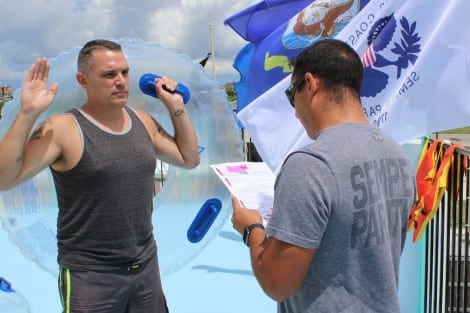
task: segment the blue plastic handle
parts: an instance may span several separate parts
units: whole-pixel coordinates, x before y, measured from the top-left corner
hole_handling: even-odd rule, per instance
[[[187,237],[190,242],[195,243],[199,242],[205,235],[213,223],[220,212],[222,207],[222,203],[219,199],[215,198],[211,198],[206,200],[204,204],[201,207],[193,221],[190,226],[187,232]]]
[[[0,277],[0,290],[6,292],[14,292],[12,288],[11,287],[11,283],[7,281],[7,280],[2,277]]]
[[[139,87],[141,91],[145,94],[153,97],[158,98],[158,97],[155,91],[155,79],[161,77],[157,75],[151,73],[147,73],[142,75],[139,81]],[[189,100],[190,98],[190,92],[188,88],[184,85],[180,83],[178,83],[176,88],[173,92],[179,94],[183,97],[183,101],[185,105]]]

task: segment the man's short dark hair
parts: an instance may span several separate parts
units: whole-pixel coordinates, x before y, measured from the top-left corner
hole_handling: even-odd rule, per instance
[[[88,42],[83,46],[79,53],[77,63],[77,67],[79,72],[87,73],[91,70],[93,53],[96,51],[101,50],[122,51],[121,45],[112,41],[108,40],[101,39],[97,39]]]
[[[355,51],[349,45],[342,41],[334,39],[323,39],[302,50],[292,62],[294,69],[293,76],[298,77],[302,77],[305,73],[309,72],[316,76],[320,79],[321,83],[326,90],[336,93],[341,97],[342,92],[340,87],[345,87],[352,91],[359,99],[362,85],[363,73],[363,67],[361,59]]]

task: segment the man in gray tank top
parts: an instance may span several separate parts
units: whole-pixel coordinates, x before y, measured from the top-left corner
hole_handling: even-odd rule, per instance
[[[151,219],[153,200],[156,158],[179,167],[191,169],[199,165],[198,141],[181,96],[174,92],[178,83],[167,77],[155,78],[155,92],[169,111],[175,134],[170,136],[146,111],[130,108],[127,104],[129,92],[129,66],[120,45],[109,40],[93,40],[83,46],[78,57],[77,81],[87,94],[87,101],[78,108],[48,118],[29,136],[37,117],[50,107],[58,87],[57,82],[48,87],[49,64],[45,58],[38,59],[29,69],[22,88],[20,109],[12,125],[0,143],[0,190],[9,189],[32,177],[48,166],[52,170],[59,207],[58,226],[58,260],[60,267],[59,287],[64,312],[88,312],[163,313],[168,311],[159,273],[156,244]]]
[[[313,143],[287,156],[276,179],[273,212],[265,230],[259,211],[242,208],[236,197],[232,199],[234,211],[232,218],[234,228],[243,235],[245,243],[249,246],[252,265],[256,277],[266,294],[278,302],[278,313],[339,312],[365,313],[370,312],[400,312],[398,297],[398,283],[400,258],[405,242],[407,218],[415,197],[415,178],[406,155],[400,146],[367,120],[360,101],[363,69],[359,56],[346,43],[336,40],[322,40],[303,50],[293,62],[292,85],[285,91],[290,103]]]

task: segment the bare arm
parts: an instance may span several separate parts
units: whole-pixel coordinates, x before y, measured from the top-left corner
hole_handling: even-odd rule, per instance
[[[13,187],[22,181],[34,175],[47,165],[48,160],[44,154],[47,149],[41,146],[48,139],[44,132],[47,123],[43,123],[33,135],[28,139],[31,130],[39,115],[47,109],[51,104],[57,90],[57,84],[53,84],[48,90],[47,86],[49,71],[49,65],[45,58],[37,60],[30,68],[25,78],[20,100],[21,105],[18,113],[12,125],[0,143],[0,190],[8,189]]]
[[[170,90],[174,90],[178,86],[176,82],[166,77],[156,78],[156,91],[159,97],[167,108],[171,118],[174,129],[174,136],[169,135],[158,122],[154,121],[152,128],[156,130],[152,132],[155,146],[159,158],[168,163],[185,168],[195,168],[200,162],[197,137],[194,128],[186,111],[181,95],[168,92],[163,89],[163,85]]]
[[[316,250],[307,249],[296,246],[280,241],[273,237],[266,237],[264,230],[260,228],[255,228],[252,232],[249,238],[251,265],[254,273],[260,285],[267,295],[279,302],[284,301],[298,291],[301,286],[306,274],[315,255]],[[245,227],[254,223],[260,223],[262,220],[257,210],[247,209],[241,207],[237,198],[233,197],[232,202],[234,212],[232,218],[232,222],[235,229],[241,234],[243,234]]]

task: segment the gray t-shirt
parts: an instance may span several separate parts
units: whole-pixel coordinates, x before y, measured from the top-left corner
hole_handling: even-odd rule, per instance
[[[284,313],[331,312],[400,312],[397,292],[398,286],[399,261],[405,241],[407,218],[415,197],[415,178],[407,157],[402,148],[379,129],[369,124],[354,124],[346,123],[323,130],[314,143],[290,155],[286,160],[276,180],[273,214],[267,225],[267,235],[288,243],[310,249],[316,249],[316,254],[300,289],[286,301],[279,303],[278,311]]]

